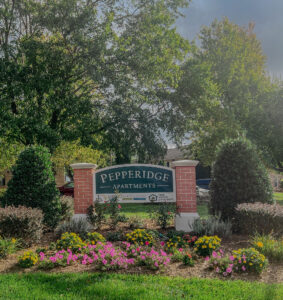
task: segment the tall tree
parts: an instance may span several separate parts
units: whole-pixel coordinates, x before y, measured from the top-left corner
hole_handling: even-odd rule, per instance
[[[261,109],[262,119],[268,118],[267,110],[263,109],[264,103],[271,108],[274,97],[271,97],[274,86],[266,75],[265,70],[265,60],[260,43],[253,32],[254,25],[250,24],[248,28],[242,27],[232,23],[226,17],[221,21],[215,21],[208,27],[204,27],[201,31],[199,37],[201,44],[200,48],[195,47],[192,53],[183,68],[183,75],[177,91],[172,101],[178,109],[182,126],[175,128],[175,137],[180,140],[186,132],[192,142],[188,148],[205,164],[210,164],[214,161],[216,147],[224,138],[233,138],[246,135],[263,148],[267,143],[257,138],[255,133],[256,123],[251,121],[253,115]]]
[[[165,108],[163,95],[170,93],[176,88],[181,72],[179,64],[183,59],[188,49],[188,44],[176,31],[173,25],[179,14],[178,10],[187,4],[187,0],[134,0],[130,1],[106,0],[54,0],[50,1],[24,0],[16,1],[0,0],[0,46],[0,136],[7,136],[10,141],[19,140],[25,145],[40,144],[48,147],[52,153],[63,140],[70,141],[80,139],[82,144],[116,151],[118,161],[128,161],[132,152],[147,160],[165,150],[158,128],[162,125]],[[106,142],[96,144],[98,134]],[[145,124],[150,124],[145,130]]]

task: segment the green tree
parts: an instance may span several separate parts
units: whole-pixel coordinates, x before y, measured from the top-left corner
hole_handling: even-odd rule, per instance
[[[181,126],[171,125],[172,128],[176,128],[174,134],[177,140],[181,140],[186,132],[192,142],[189,147],[192,153],[204,163],[210,165],[214,160],[217,146],[224,138],[235,138],[239,136],[247,136],[255,142],[260,147],[266,147],[268,142],[258,138],[259,134],[264,135],[264,131],[256,134],[256,122],[251,122],[259,111],[263,119],[269,119],[267,106],[273,105],[271,96],[274,86],[265,73],[265,60],[260,43],[253,32],[253,23],[247,28],[231,23],[226,17],[221,21],[215,21],[208,27],[203,27],[199,36],[201,44],[200,48],[194,47],[191,55],[183,67],[183,75],[172,101],[178,108]],[[272,149],[274,153],[277,146],[272,144]],[[269,126],[270,132],[273,129]]]
[[[8,183],[8,187],[4,199],[4,205],[13,205],[17,206],[21,205],[34,208],[39,208],[43,211],[44,217],[44,222],[47,226],[54,227],[57,225],[60,219],[61,207],[59,197],[59,192],[56,186],[51,164],[50,155],[47,149],[41,146],[34,146],[26,149],[19,155],[16,165],[12,169],[13,177]]]
[[[0,14],[4,20],[0,25],[0,136],[6,135],[11,143],[17,139],[24,145],[38,144],[46,146],[53,152],[60,144],[62,140],[71,141],[79,139],[84,146],[92,145],[96,149],[100,146],[105,151],[115,150],[118,161],[127,161],[132,153],[137,154],[144,159],[159,155],[165,148],[158,128],[164,124],[163,117],[168,105],[164,96],[171,93],[176,87],[181,73],[179,62],[183,60],[188,50],[188,44],[175,30],[174,23],[179,14],[178,10],[188,3],[184,0],[154,0],[150,1],[140,0],[125,1],[111,0],[64,0],[40,1],[30,0],[12,1],[0,0]],[[97,136],[101,137],[104,143],[96,144]],[[117,139],[118,128],[123,130]],[[149,126],[144,130],[144,124]],[[153,143],[148,137],[153,137]]]
[[[253,146],[251,142],[245,139],[239,138],[240,139],[235,139],[223,141],[219,146],[216,156],[216,160],[213,166],[212,173],[212,180],[210,185],[211,203],[213,213],[221,213],[221,217],[225,220],[229,219],[233,219],[235,212],[234,210],[238,203],[252,203],[256,202],[271,203],[273,202],[273,193],[269,178],[266,170],[257,153],[255,146]]]

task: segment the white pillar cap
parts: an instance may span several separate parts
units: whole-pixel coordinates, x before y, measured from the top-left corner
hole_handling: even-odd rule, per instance
[[[96,164],[88,163],[75,163],[77,164],[72,164],[70,165],[72,169],[93,169],[97,168],[97,165]]]
[[[200,162],[196,160],[180,160],[178,161],[173,161],[172,164],[172,168],[178,167],[189,166],[195,166],[193,167],[198,166],[196,165]]]

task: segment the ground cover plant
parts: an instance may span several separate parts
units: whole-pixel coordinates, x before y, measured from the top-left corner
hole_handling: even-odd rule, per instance
[[[283,237],[277,238],[276,238],[271,235],[262,235],[256,234],[253,238],[251,242],[254,248],[256,248],[259,252],[263,254],[270,260],[274,261],[283,262]]]
[[[68,299],[72,300],[87,299],[128,300],[140,300],[144,299],[167,300],[187,299],[210,300],[220,299],[223,300],[248,300],[252,299],[263,300],[269,299],[276,300],[281,300],[283,292],[283,284],[268,284],[255,282],[239,281],[225,281],[217,279],[205,279],[193,278],[169,277],[154,275],[140,275],[97,273],[79,273],[59,274],[34,273],[32,274],[10,274],[0,275],[0,288],[1,292],[0,299],[15,300],[23,299],[28,300],[38,299],[39,300]]]

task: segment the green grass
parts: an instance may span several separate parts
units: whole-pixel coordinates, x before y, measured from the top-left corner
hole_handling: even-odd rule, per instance
[[[150,213],[155,209],[157,209],[158,205],[159,204],[142,204],[129,203],[125,204],[121,204],[122,208],[121,213],[126,215],[127,217],[131,217],[135,216],[139,217],[143,219],[147,219],[150,218]],[[207,216],[208,214],[208,209],[207,205],[203,204],[202,205],[198,205],[197,209],[200,216]],[[176,204],[172,204],[172,208],[174,205]]]
[[[278,204],[279,203],[281,205],[283,205],[283,193],[274,193],[273,196],[274,194],[274,198]]]
[[[155,275],[135,275],[96,273],[54,274],[34,273],[32,274],[16,274],[0,275],[0,299],[25,299],[23,300],[35,299],[39,300],[60,299],[76,300],[83,299],[133,300],[138,299],[156,300],[177,299],[220,300],[224,299],[235,300],[257,299],[276,300],[282,299],[283,293],[283,285],[266,284],[255,282],[205,279],[188,279],[177,277],[163,277]]]

